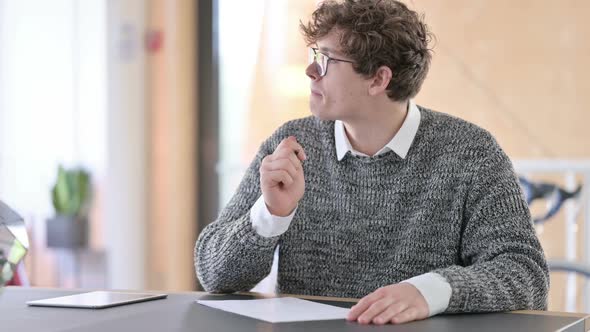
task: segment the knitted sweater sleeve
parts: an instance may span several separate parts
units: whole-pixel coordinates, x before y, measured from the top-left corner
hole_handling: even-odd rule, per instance
[[[529,309],[546,310],[549,284],[548,268],[543,251],[534,230],[528,206],[524,200],[511,163],[503,151],[496,144],[491,144],[492,150],[476,167],[465,204],[460,251],[461,264],[433,271],[443,276],[451,284],[452,292],[446,313],[467,312],[483,312],[521,310]]]
[[[206,291],[213,292],[225,292],[246,291],[250,289],[270,273],[275,248],[279,240],[279,236],[267,238],[258,235],[252,226],[250,219],[250,210],[261,194],[259,175],[259,169],[262,159],[273,152],[274,146],[278,145],[278,134],[276,133],[262,144],[256,156],[249,166],[239,186],[234,195],[215,221],[205,227],[200,234],[195,247],[194,258],[197,277]]]

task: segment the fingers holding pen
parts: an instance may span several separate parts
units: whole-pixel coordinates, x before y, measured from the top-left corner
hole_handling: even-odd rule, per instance
[[[281,141],[272,155],[278,157],[285,157],[290,154],[294,154],[301,162],[307,159],[307,157],[303,148],[294,136],[289,136]]]

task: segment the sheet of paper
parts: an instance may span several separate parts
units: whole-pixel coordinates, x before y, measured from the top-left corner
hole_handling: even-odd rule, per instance
[[[197,300],[197,303],[211,307],[273,323],[286,322],[328,320],[345,319],[350,309],[333,306],[290,297],[283,298],[258,299],[254,300],[231,300],[203,301]]]

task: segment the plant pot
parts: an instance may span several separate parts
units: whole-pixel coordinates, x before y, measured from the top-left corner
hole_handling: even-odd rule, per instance
[[[57,216],[47,220],[47,228],[46,232],[47,236],[47,247],[54,248],[65,248],[72,249],[83,248],[87,246],[88,238],[88,222],[87,218],[78,218],[71,216]]]

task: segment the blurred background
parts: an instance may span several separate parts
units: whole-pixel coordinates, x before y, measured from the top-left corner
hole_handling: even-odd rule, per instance
[[[318,0],[0,0],[0,199],[16,209],[26,220],[31,246],[19,283],[33,286],[75,288],[146,289],[177,291],[198,289],[193,266],[193,248],[200,229],[212,221],[231,196],[261,142],[285,121],[308,115],[309,82],[304,72],[309,56],[298,29],[299,20],[307,21]],[[530,202],[538,234],[552,266],[549,310],[589,312],[590,292],[585,282],[590,276],[590,84],[589,1],[503,0],[407,0],[407,5],[423,14],[436,37],[432,67],[416,102],[420,105],[466,119],[490,131],[512,159]],[[261,289],[272,290],[272,281]]]

